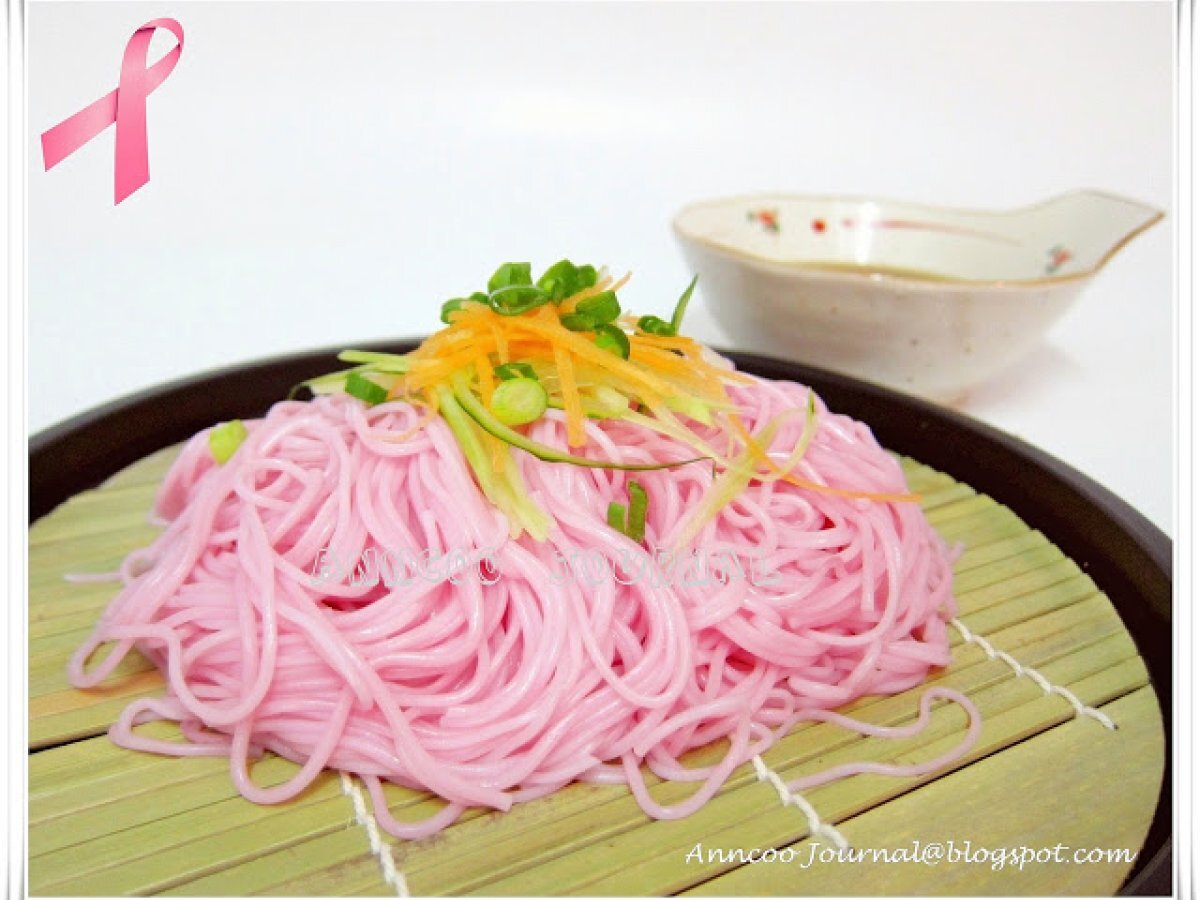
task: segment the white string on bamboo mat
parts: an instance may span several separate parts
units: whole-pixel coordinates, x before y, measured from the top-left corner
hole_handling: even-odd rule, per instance
[[[1116,725],[1105,713],[1093,707],[1086,705],[1069,689],[1052,683],[1034,668],[1023,665],[1008,653],[998,650],[985,638],[972,632],[961,620],[956,617],[950,620],[950,624],[954,626],[965,641],[979,646],[989,658],[1001,660],[1013,670],[1015,676],[1028,678],[1038,685],[1047,695],[1056,694],[1065,699],[1072,707],[1077,717],[1089,717],[1096,720],[1109,730],[1116,730]]]
[[[378,860],[385,882],[396,890],[397,896],[405,898],[410,896],[408,886],[403,872],[398,869],[393,859],[390,846],[380,833],[374,818],[368,813],[363,792],[344,770],[341,774],[341,788],[343,793],[351,799],[353,806],[355,819],[366,831],[371,851]]]
[[[804,814],[807,820],[810,834],[815,837],[824,837],[831,841],[837,848],[844,850],[849,847],[847,840],[835,827],[822,821],[812,804],[802,796],[789,790],[786,784],[780,776],[766,765],[761,756],[756,754],[752,761],[758,780],[768,782],[775,788],[782,806],[794,805]]]

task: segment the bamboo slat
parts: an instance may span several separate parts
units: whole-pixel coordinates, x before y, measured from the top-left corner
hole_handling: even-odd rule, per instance
[[[1156,767],[1163,764],[1159,711],[1152,689],[1144,687],[1104,707],[1122,725],[1117,732],[1105,735],[1105,752],[1096,752],[1099,738],[1081,720],[1043,732],[1016,746],[840,823],[839,828],[852,846],[860,848],[901,848],[916,842],[955,841],[959,848],[1039,848],[1063,844],[1070,848],[1131,848],[1140,845],[1138,805],[1147,790],[1158,789]],[[805,891],[818,895],[917,894],[928,890],[930,868],[917,864],[897,864],[864,856],[860,862],[848,863],[814,853],[811,839],[793,844],[799,853],[797,865],[747,865],[701,884],[686,893],[707,896],[751,896],[787,893],[802,879]],[[1066,854],[1064,863],[1025,863],[1008,860],[997,873],[995,892],[1050,895],[1106,893],[1120,876],[1120,866],[1109,861],[1078,865]],[[991,870],[995,859],[969,863],[961,859],[936,865],[936,891],[942,895],[970,894],[980,889],[979,868]],[[1123,756],[1147,762],[1128,773],[1135,782],[1122,791],[1104,791],[1111,806],[1093,808],[1097,787],[1113,781],[1112,763]],[[940,810],[953,807],[963,811],[951,827],[928,821]],[[1073,777],[1065,784],[1059,767],[1044,765],[1047,758],[1069,760]],[[1060,811],[1064,806],[1079,810],[1093,809],[1096,814],[1072,816],[1064,821]],[[1015,793],[1023,799],[1017,816],[1006,798]]]
[[[1113,718],[1120,728],[1111,732],[1091,718],[1074,718],[1070,705],[951,632],[952,664],[919,688],[893,697],[862,698],[843,711],[879,726],[910,723],[924,687],[938,683],[967,693],[983,715],[984,732],[973,752],[947,769],[919,779],[863,774],[806,791],[804,797],[857,848],[893,848],[914,842],[970,841],[977,847],[1053,846],[1139,848],[1150,822],[1163,770],[1164,745],[1160,712],[1143,663],[1111,603],[1073,561],[997,502],[913,460],[903,460],[911,485],[941,535],[963,547],[954,570],[959,617],[974,632]],[[129,699],[161,693],[161,676],[141,657],[124,662],[98,691],[74,691],[65,680],[66,659],[87,636],[116,586],[63,582],[67,571],[109,571],[158,532],[147,519],[155,488],[178,449],[172,447],[137,463],[34,523],[30,533],[30,888],[35,895],[385,895],[397,890],[386,882],[337,774],[327,772],[300,798],[274,807],[256,806],[236,794],[224,759],[159,757],[116,749],[104,734]],[[504,814],[473,811],[434,839],[412,843],[388,840],[389,851],[415,894],[793,895],[798,894],[1094,894],[1115,892],[1132,862],[994,869],[988,864],[779,863],[739,864],[734,857],[697,860],[694,849],[791,848],[801,860],[829,845],[809,836],[807,819],[744,765],[710,803],[686,820],[649,821],[624,787],[578,784]],[[961,741],[966,716],[953,704],[938,704],[925,731],[903,741],[867,738],[826,723],[803,723],[765,754],[765,763],[786,780],[846,762],[914,762],[934,757]],[[385,790],[396,818],[423,818],[440,806],[425,794],[390,786]],[[252,770],[258,784],[279,784],[296,766],[269,755]],[[651,794],[662,804],[679,802],[696,786],[662,782],[648,773]],[[688,764],[703,765],[722,756],[723,744],[692,753]],[[144,727],[148,734],[170,740],[172,728],[159,722]]]

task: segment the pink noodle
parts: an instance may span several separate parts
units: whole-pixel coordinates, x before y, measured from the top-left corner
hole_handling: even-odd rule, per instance
[[[686,817],[714,795],[734,770],[802,720],[824,720],[880,737],[909,736],[924,728],[935,698],[962,704],[970,723],[958,748],[917,765],[846,764],[792,783],[797,790],[863,771],[918,777],[968,753],[979,732],[979,716],[963,695],[938,686],[923,693],[918,720],[902,728],[871,727],[830,711],[865,695],[905,692],[950,662],[945,622],[954,615],[950,552],[930,528],[917,504],[849,499],[780,482],[753,482],[683,549],[730,553],[777,581],[695,585],[678,576],[652,579],[650,548],[670,548],[713,478],[706,463],[635,474],[650,496],[646,548],[606,526],[607,504],[628,501],[627,473],[544,463],[514,451],[532,498],[555,522],[547,542],[510,538],[507,520],[482,496],[446,424],[438,417],[407,441],[392,439],[416,426],[422,413],[401,401],[374,407],[339,395],[274,405],[227,464],[214,465],[204,432],[190,441],[161,486],[154,512],[167,526],[152,546],[132,553],[121,568],[122,589],[68,666],[71,682],[81,688],[97,685],[136,646],[168,679],[165,698],[133,700],[109,732],[116,744],[146,752],[228,756],[237,790],[256,803],[279,803],[298,795],[326,767],[357,774],[368,784],[380,825],[396,836],[416,839],[443,829],[471,805],[505,809],[577,780],[628,784],[649,816]],[[794,475],[831,486],[890,493],[906,491],[902,470],[861,424],[818,405],[818,431]],[[473,568],[454,580],[415,578],[392,587],[313,577],[324,557],[349,562],[400,551],[488,551],[499,575],[484,582]],[[588,422],[588,454],[634,462],[692,458],[695,450],[630,422]],[[808,391],[794,384],[761,380],[731,391],[755,433],[785,410],[803,410]],[[446,804],[420,823],[400,822],[386,809],[381,780],[432,792]],[[248,761],[268,749],[301,765],[289,782],[266,789],[254,784]],[[660,806],[645,788],[643,765],[662,778],[697,782],[695,793],[675,806]],[[601,554],[623,577],[566,578],[557,554]],[[804,416],[787,416],[767,450],[783,461],[804,430]],[[154,718],[179,721],[184,743],[142,737],[134,728]],[[686,751],[727,738],[723,759],[702,769],[679,762]],[[562,416],[554,412],[530,428],[534,439],[565,447]],[[700,434],[724,452],[729,441],[714,429]],[[113,642],[112,652],[85,671],[98,646]]]

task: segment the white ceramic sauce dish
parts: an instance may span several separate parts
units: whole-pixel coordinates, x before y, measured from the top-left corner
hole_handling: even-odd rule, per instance
[[[674,229],[709,309],[739,348],[820,366],[940,401],[951,401],[1023,357],[1098,271],[1126,243],[1162,218],[1164,213],[1133,200],[1090,190],[1063,195],[1033,206],[1007,211],[958,210],[889,200],[767,194],[708,200],[689,205],[674,218]]]

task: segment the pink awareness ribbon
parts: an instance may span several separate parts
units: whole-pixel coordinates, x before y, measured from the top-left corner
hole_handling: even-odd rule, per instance
[[[182,53],[184,41],[184,30],[175,19],[163,18],[149,21],[135,32],[125,47],[118,88],[41,134],[45,171],[49,170],[115,123],[115,162],[114,171],[115,205],[119,203],[149,181],[149,170],[146,115],[146,99],[173,71]],[[156,28],[165,28],[175,35],[179,43],[154,65],[147,68],[148,48]]]

